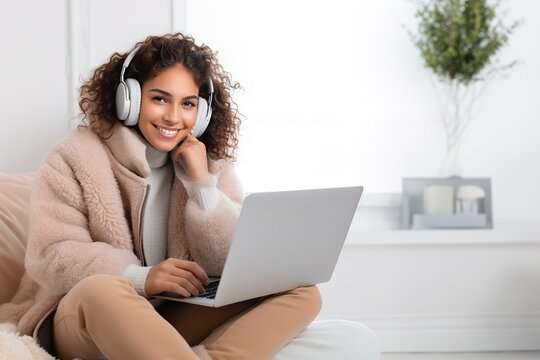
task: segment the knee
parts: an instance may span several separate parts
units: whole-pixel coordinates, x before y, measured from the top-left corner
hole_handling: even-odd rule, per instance
[[[118,294],[123,294],[127,291],[136,294],[128,280],[122,277],[105,274],[97,274],[87,277],[80,281],[70,290],[70,294],[84,304],[91,307],[96,306],[100,307],[114,303],[112,300]]]
[[[308,313],[314,317],[318,315],[321,309],[322,305],[322,298],[320,293],[318,287],[314,285],[315,286],[300,287],[290,291],[289,294],[293,295],[299,301],[299,305]]]

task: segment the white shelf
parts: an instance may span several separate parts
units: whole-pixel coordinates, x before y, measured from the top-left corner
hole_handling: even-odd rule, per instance
[[[360,229],[351,227],[344,246],[381,245],[440,245],[457,244],[468,245],[491,244],[507,244],[511,245],[522,244],[536,244],[540,245],[540,229],[500,229],[456,230],[401,230],[397,229],[379,230]]]
[[[467,245],[490,244],[540,244],[540,226],[534,226],[522,227],[515,225],[498,226],[496,221],[494,229],[401,229],[401,193],[366,193],[362,197],[344,246],[403,245],[441,245],[456,244]]]

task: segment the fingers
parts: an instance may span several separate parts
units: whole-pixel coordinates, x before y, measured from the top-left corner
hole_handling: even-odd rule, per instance
[[[176,150],[173,156],[176,163],[178,163],[185,172],[189,179],[193,181],[201,181],[208,177],[208,163],[206,147],[202,142],[192,135],[188,135]]]
[[[178,284],[174,282],[168,282],[166,288],[165,286],[164,291],[173,292],[171,293],[176,293],[184,297],[191,297],[192,295],[189,291]]]
[[[198,281],[196,285],[184,278],[180,278],[173,276],[169,276],[167,281],[166,281],[170,288],[166,291],[172,291],[178,293],[183,296],[188,297],[193,296],[197,296],[204,292],[204,288]]]
[[[190,132],[184,140],[184,143],[191,144],[195,142],[199,142],[199,140],[194,136],[193,136]]]
[[[150,270],[145,283],[145,290],[148,295],[154,295],[164,291],[171,291],[186,297],[194,295],[198,295],[205,291],[203,284],[208,284],[208,277],[205,271],[196,263],[192,261],[182,260],[173,258],[169,258],[155,266]]]
[[[174,268],[170,275],[169,280],[180,285],[188,290],[191,294],[196,295],[205,291],[203,284],[203,280],[198,279],[193,273],[182,269]]]
[[[190,134],[183,140],[182,140],[177,149],[174,155],[174,160],[179,161],[188,150],[194,146],[196,146],[200,144],[204,145],[204,144],[200,142],[197,138]]]
[[[194,261],[182,260],[174,258],[169,258],[168,261],[171,261],[176,268],[188,271],[197,277],[203,284],[207,284],[209,280],[208,276],[202,267]]]

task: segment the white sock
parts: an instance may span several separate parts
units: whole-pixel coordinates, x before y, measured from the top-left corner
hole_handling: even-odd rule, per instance
[[[198,345],[194,347],[192,347],[192,349],[197,356],[202,360],[212,360],[210,356],[203,345]]]

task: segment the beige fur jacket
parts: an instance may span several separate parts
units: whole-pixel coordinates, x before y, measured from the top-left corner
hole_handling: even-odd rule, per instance
[[[31,220],[25,262],[25,272],[18,290],[11,302],[0,305],[0,322],[16,323],[19,333],[37,335],[39,326],[52,312],[62,296],[83,278],[100,273],[120,275],[129,264],[144,264],[140,230],[142,209],[147,187],[145,179],[151,172],[145,156],[146,145],[134,129],[117,124],[110,139],[102,140],[89,128],[82,128],[59,142],[44,160],[35,184],[31,202]],[[196,260],[211,276],[221,273],[243,200],[243,191],[230,162],[209,160],[210,178],[202,184],[174,179],[171,194],[168,228],[168,257]],[[198,189],[217,186],[219,197],[217,208],[204,211],[195,200]]]

